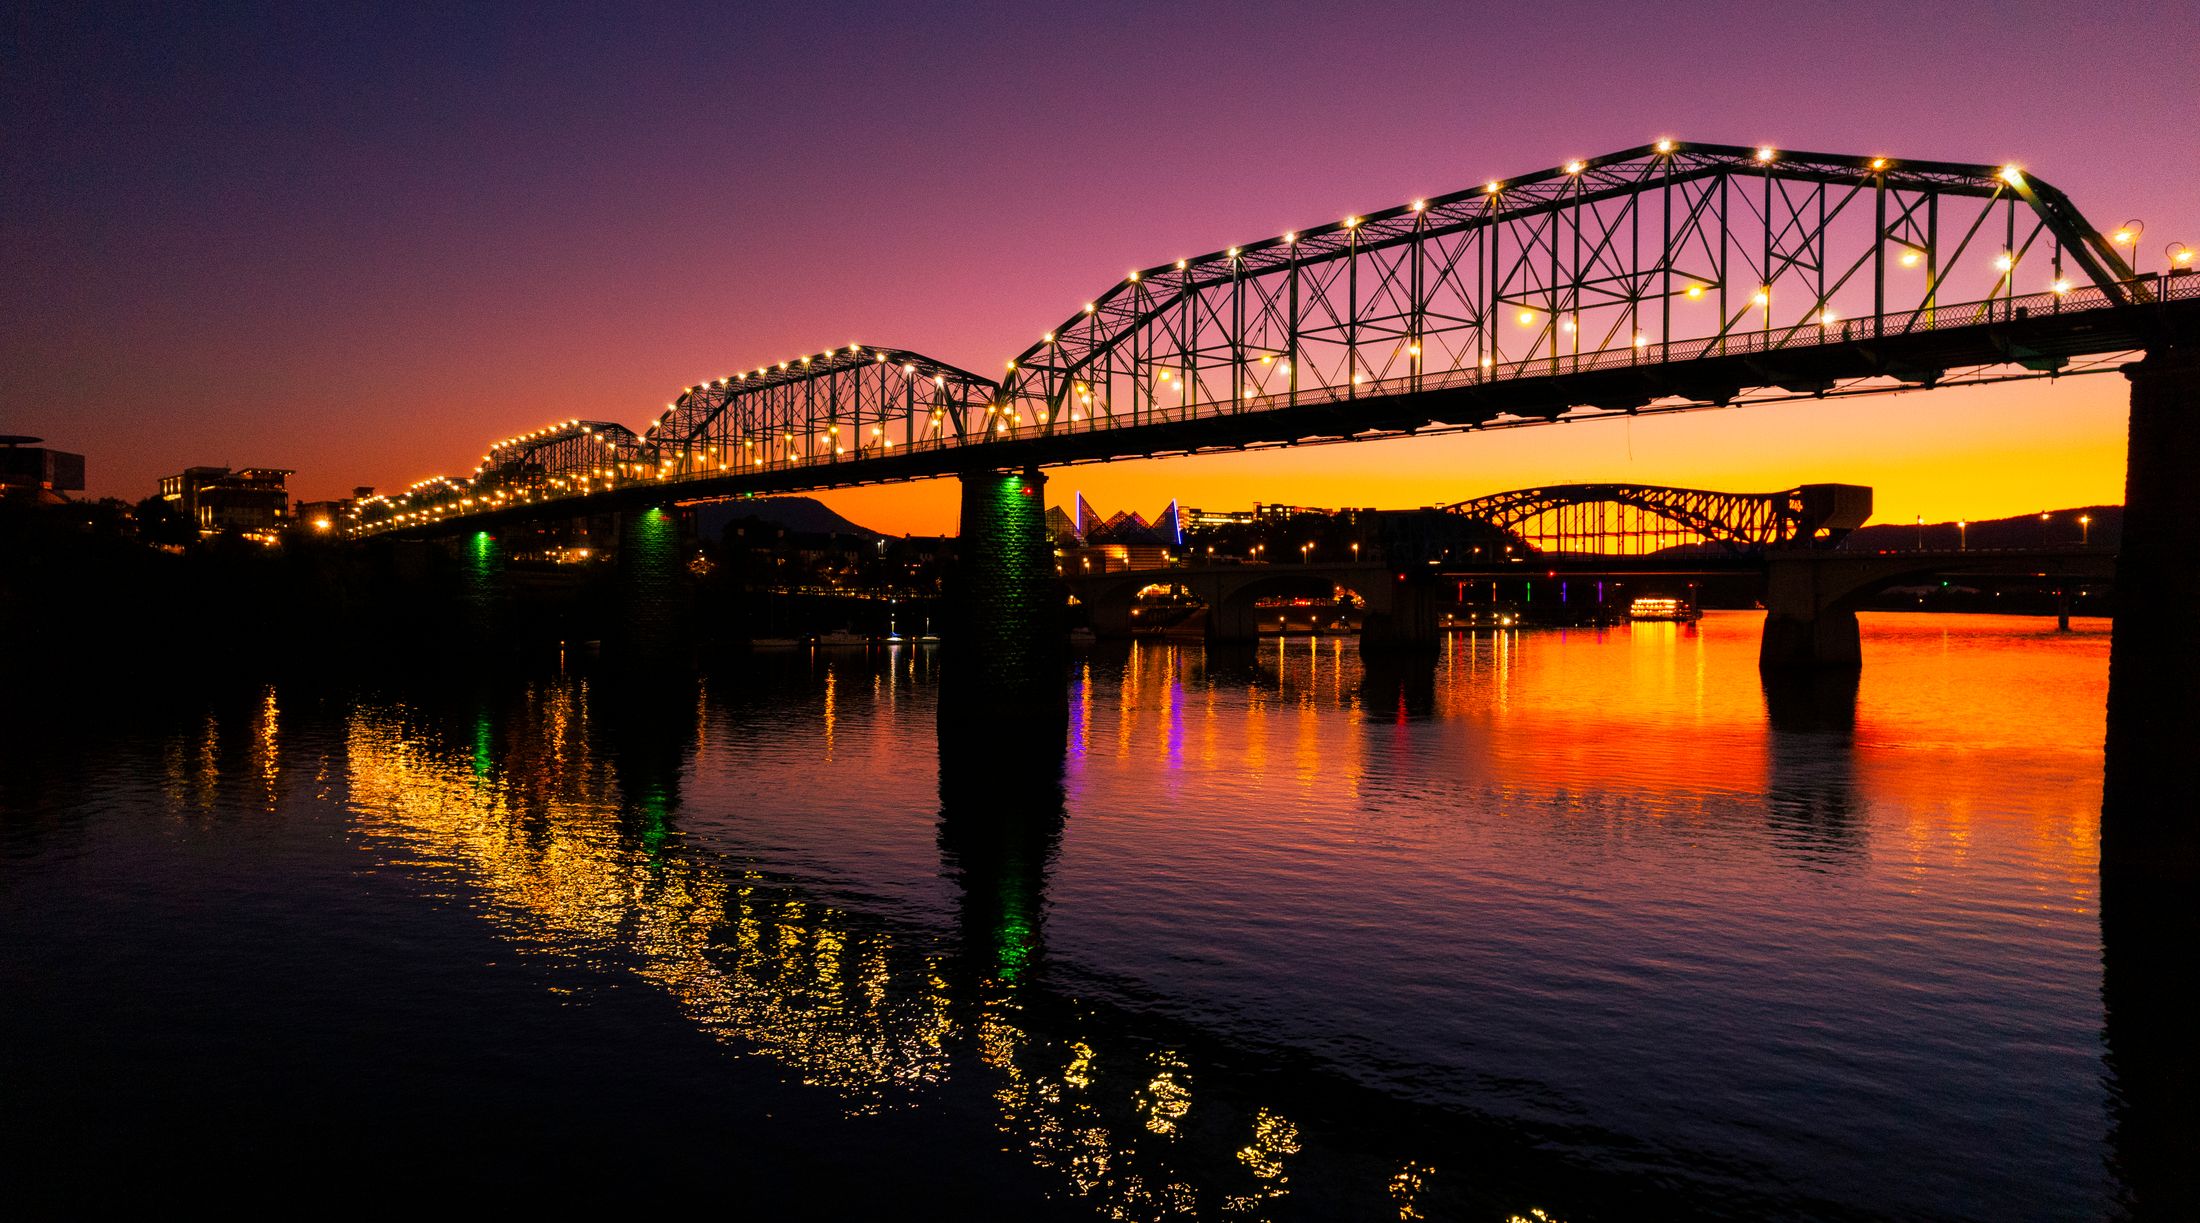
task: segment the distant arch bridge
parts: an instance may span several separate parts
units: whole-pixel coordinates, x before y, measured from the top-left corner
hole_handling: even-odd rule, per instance
[[[1544,486],[1497,493],[1441,507],[1447,512],[1497,528],[1537,554],[1553,555],[1640,556],[1678,549],[1711,551],[1728,555],[1748,555],[1785,547],[1830,547],[1867,520],[1874,504],[1870,487],[1845,484],[1811,484],[1776,492],[1742,493],[1637,484],[1589,483]]]

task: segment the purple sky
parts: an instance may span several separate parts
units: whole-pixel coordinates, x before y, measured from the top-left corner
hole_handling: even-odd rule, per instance
[[[975,6],[896,5],[521,7],[328,18],[303,5],[187,6],[121,15],[24,5],[10,23],[0,108],[0,427],[87,453],[93,492],[142,497],[162,472],[196,462],[291,466],[308,496],[471,468],[491,439],[570,415],[643,423],[686,383],[851,340],[911,347],[984,372],[1131,268],[1663,137],[2024,165],[2069,193],[2100,227],[2143,218],[2142,264],[2175,238],[2200,245],[2200,14],[2190,3],[2108,9],[2063,4]],[[2043,385],[1615,425],[1090,469],[1073,478],[1100,502],[1290,500],[1412,505],[1565,476],[1776,487],[1819,476],[1879,484],[1883,517],[1976,515],[2119,496],[2122,386],[2103,377]],[[858,493],[835,501],[885,529],[942,529],[949,488]]]

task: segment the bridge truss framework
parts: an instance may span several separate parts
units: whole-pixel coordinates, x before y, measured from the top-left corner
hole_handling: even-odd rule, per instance
[[[554,458],[531,489],[490,461],[472,479],[429,484],[362,506],[355,532],[417,528],[522,504],[648,489],[694,499],[1213,448],[1388,436],[1425,429],[1504,427],[1797,396],[1871,392],[2059,373],[2073,357],[2137,348],[2137,308],[2200,305],[2200,277],[2137,277],[2121,255],[2128,235],[2097,232],[2059,191],[2020,168],[1661,141],[1128,273],[1010,362],[1000,383],[908,350],[853,344],[687,386],[641,436],[594,430],[604,464],[576,490],[573,464]],[[552,430],[500,443],[497,454]]]

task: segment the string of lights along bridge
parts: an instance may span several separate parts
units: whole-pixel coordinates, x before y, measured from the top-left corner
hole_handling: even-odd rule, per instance
[[[1158,455],[1502,427],[2104,370],[2200,314],[2191,249],[2172,243],[2159,269],[2138,269],[2139,223],[2098,229],[2059,191],[2024,168],[1660,141],[1130,272],[1060,321],[991,378],[903,348],[853,342],[686,386],[644,430],[575,418],[495,443],[470,475],[432,478],[354,508],[350,534],[439,533],[490,521]]]

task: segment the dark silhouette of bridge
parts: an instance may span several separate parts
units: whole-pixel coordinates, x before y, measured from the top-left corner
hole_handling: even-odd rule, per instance
[[[2200,276],[2184,265],[2142,274],[2124,257],[2136,235],[2097,230],[2067,197],[2025,168],[1661,140],[1126,273],[988,377],[905,349],[858,342],[724,374],[683,387],[644,431],[569,419],[496,444],[472,472],[363,502],[344,525],[348,536],[424,537],[657,509],[684,502],[952,476],[964,482],[958,631],[982,652],[1027,650],[1054,571],[1043,529],[1042,468],[1084,462],[1621,418],[1633,415],[2119,370],[2132,380],[2125,533],[2116,572],[2123,599],[2112,660],[2110,734],[2159,746],[2124,759],[2168,761],[2200,736],[2200,657],[2186,622],[2200,592],[2200,358]],[[1855,658],[1814,630],[1776,658],[1847,667]],[[2128,784],[2200,808],[2200,782],[2170,770]],[[2135,840],[2114,853],[2144,863],[2151,852]]]
[[[1338,562],[1211,564],[1194,555],[1171,565],[1063,574],[1096,634],[1130,636],[1138,599],[1156,589],[1203,605],[1202,635],[1210,646],[1251,641],[1276,621],[1262,600],[1330,598],[1341,589],[1358,599],[1363,652],[1436,641],[1453,592],[1490,580],[1520,586],[1566,578],[1725,578],[1747,574],[1759,580],[1766,613],[1761,661],[1767,669],[1862,662],[1857,607],[1887,588],[1953,575],[2045,582],[2059,587],[2114,579],[2115,550],[2080,546],[1985,550],[1845,551],[1842,540],[1870,516],[1871,488],[1825,483],[1771,493],[1733,493],[1639,485],[1575,484],[1508,491],[1440,507],[1441,517],[1460,519],[1510,543],[1425,555],[1392,543],[1388,555]],[[1427,522],[1426,512],[1398,516]]]

